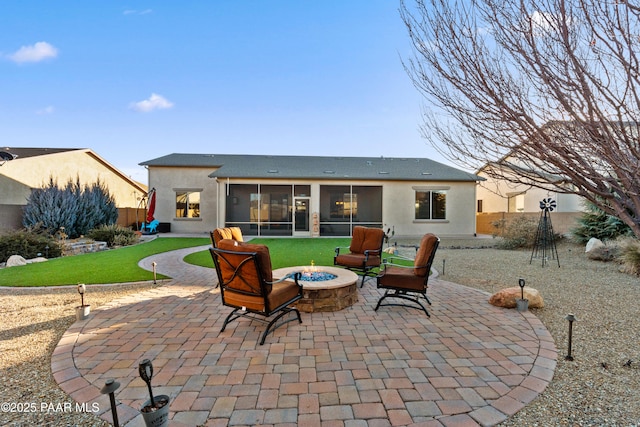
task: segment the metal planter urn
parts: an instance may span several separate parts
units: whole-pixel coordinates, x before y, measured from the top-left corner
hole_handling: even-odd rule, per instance
[[[519,280],[519,285],[521,289],[521,299],[516,299],[516,308],[518,312],[526,312],[528,309],[528,303],[529,303],[528,299],[524,299],[524,294],[525,280],[521,278]]]
[[[154,404],[152,405],[150,400],[145,401],[141,409],[141,413],[146,426],[149,427],[165,427],[169,426],[169,396],[165,395],[159,395],[154,397]]]
[[[84,305],[80,306],[76,306],[76,320],[84,320],[89,316],[90,312],[90,305]]]
[[[150,399],[144,402],[140,411],[146,426],[149,427],[169,427],[169,396],[165,395],[159,395],[154,397],[151,387],[151,379],[153,375],[153,367],[149,359],[143,359],[139,365],[139,372],[140,376],[147,385],[149,391]]]

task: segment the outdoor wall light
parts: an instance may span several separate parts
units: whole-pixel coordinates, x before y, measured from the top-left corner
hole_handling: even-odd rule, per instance
[[[568,346],[568,353],[565,358],[565,360],[571,361],[575,360],[574,359],[572,355],[572,328],[573,322],[578,320],[575,316],[574,314],[569,314],[564,318],[569,321],[569,325]]]
[[[112,379],[107,379],[105,384],[101,390],[101,394],[108,394],[109,396],[113,421],[113,427],[119,427],[119,423],[117,414],[115,397],[114,394],[116,390],[120,387],[120,383]]]

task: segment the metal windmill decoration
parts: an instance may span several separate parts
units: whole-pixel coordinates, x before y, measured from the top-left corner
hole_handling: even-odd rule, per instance
[[[540,203],[541,214],[535,238],[534,245],[530,260],[530,264],[534,257],[540,257],[542,261],[543,268],[549,259],[549,255],[553,259],[557,260],[558,268],[560,265],[550,213],[557,208],[556,201],[550,198],[544,198]]]

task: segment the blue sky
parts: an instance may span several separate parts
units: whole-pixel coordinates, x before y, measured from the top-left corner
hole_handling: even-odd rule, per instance
[[[175,152],[200,153],[426,157],[445,162],[421,137],[419,131],[422,100],[402,67],[400,58],[410,56],[409,40],[398,13],[398,0],[281,0],[245,1],[239,0],[124,2],[30,1],[3,2],[0,11],[0,147],[66,147],[89,148],[133,178],[146,183],[146,172],[138,163]]]

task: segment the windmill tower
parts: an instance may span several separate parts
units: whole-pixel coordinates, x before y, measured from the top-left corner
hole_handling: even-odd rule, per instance
[[[550,213],[556,208],[556,202],[550,198],[545,198],[540,203],[541,214],[534,243],[534,247],[531,256],[530,261],[530,265],[534,257],[536,258],[541,257],[543,268],[550,258],[557,260],[558,268],[560,265]]]

